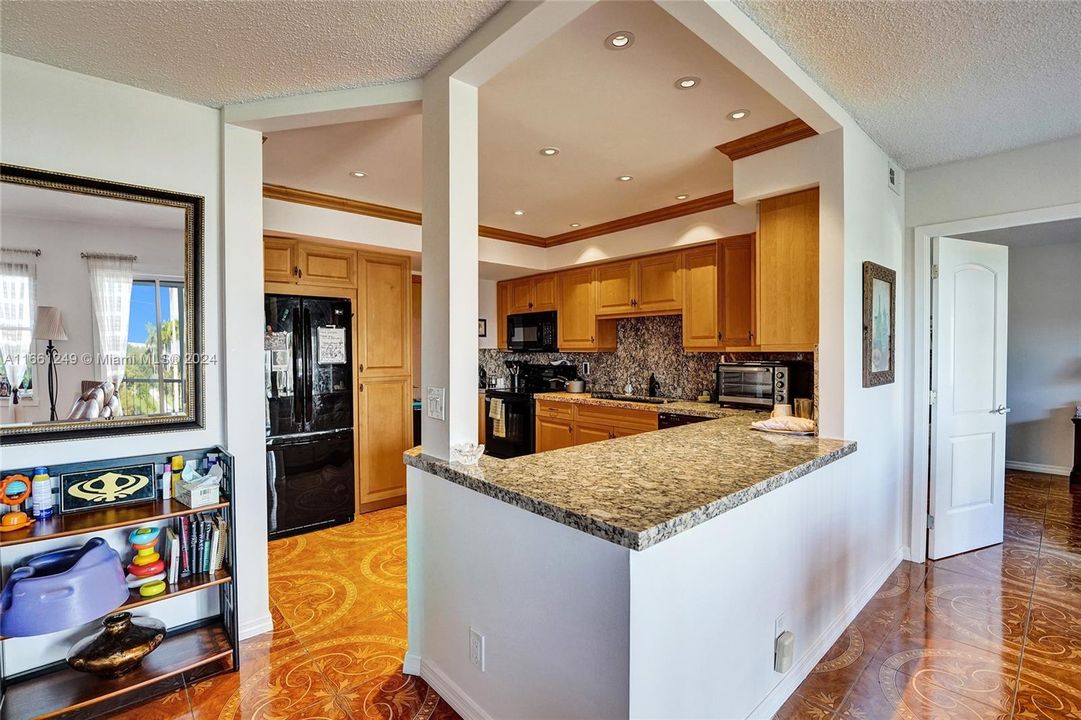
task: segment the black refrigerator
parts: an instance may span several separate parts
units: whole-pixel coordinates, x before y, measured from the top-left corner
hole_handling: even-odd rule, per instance
[[[271,540],[353,521],[355,491],[353,417],[353,360],[351,354],[351,303],[348,299],[307,297],[269,294],[265,296],[265,362],[268,529]]]

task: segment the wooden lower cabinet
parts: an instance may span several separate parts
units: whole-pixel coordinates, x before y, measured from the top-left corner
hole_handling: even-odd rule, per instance
[[[576,445],[575,431],[573,423],[570,419],[546,417],[538,415],[536,421],[535,439],[536,451],[540,452],[568,447]]]
[[[402,460],[403,448],[412,447],[412,379],[409,375],[397,377],[381,377],[364,380],[357,385],[357,456],[359,460],[360,476],[359,511],[363,512],[400,503],[405,497],[405,466]]]
[[[613,439],[615,436],[613,427],[607,424],[593,423],[586,421],[576,421],[574,427],[574,445],[581,445],[599,441]]]
[[[632,435],[657,429],[657,412],[608,406],[587,405],[578,403],[538,400],[536,411],[536,451],[540,452]]]
[[[479,404],[478,411],[478,435],[477,444],[484,444],[486,441],[486,423],[485,400],[486,398],[484,390],[478,393],[478,400]]]

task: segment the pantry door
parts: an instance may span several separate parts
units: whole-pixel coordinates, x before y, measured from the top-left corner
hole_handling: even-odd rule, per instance
[[[944,237],[934,238],[932,280],[932,390],[934,394],[931,407],[929,557],[937,559],[1003,542],[1006,414],[1006,370],[1008,247]]]

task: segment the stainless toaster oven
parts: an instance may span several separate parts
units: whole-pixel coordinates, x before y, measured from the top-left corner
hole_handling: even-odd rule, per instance
[[[759,362],[742,362],[740,363],[718,363],[715,370],[715,392],[718,403],[744,407],[770,409],[776,404],[786,404],[790,403],[792,369],[787,365]]]

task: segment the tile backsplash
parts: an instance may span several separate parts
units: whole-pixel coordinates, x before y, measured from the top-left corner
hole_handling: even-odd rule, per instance
[[[813,360],[812,353],[686,353],[682,347],[682,316],[674,315],[623,319],[617,322],[617,350],[613,352],[593,353],[518,353],[487,349],[480,350],[480,364],[490,379],[509,376],[504,361],[509,360],[522,360],[535,363],[549,363],[560,359],[577,365],[590,390],[622,391],[627,382],[633,383],[635,394],[645,394],[650,373],[655,373],[660,385],[660,395],[691,400],[713,388],[713,373],[715,365],[723,360]],[[590,373],[584,374],[583,363],[589,363]]]

